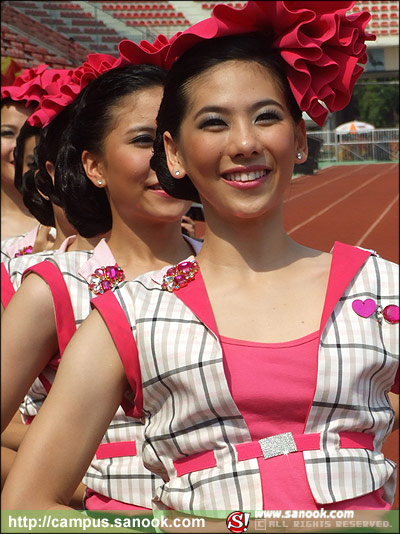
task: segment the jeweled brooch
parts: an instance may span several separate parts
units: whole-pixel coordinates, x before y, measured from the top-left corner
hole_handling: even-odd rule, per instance
[[[383,308],[379,305],[372,299],[365,299],[364,301],[357,299],[352,302],[352,308],[355,313],[361,317],[366,318],[370,317],[374,314],[377,321],[381,324],[383,319],[390,324],[394,325],[399,323],[399,306],[392,304],[390,304]]]
[[[196,260],[190,260],[181,262],[174,266],[168,269],[165,275],[163,276],[162,289],[171,292],[178,290],[182,287],[185,287],[189,282],[194,280],[195,276],[199,269],[199,266]]]
[[[96,269],[90,278],[89,287],[90,290],[97,295],[102,294],[106,292],[115,288],[119,282],[125,280],[125,275],[122,269],[117,263],[113,266],[103,266]]]
[[[33,247],[29,245],[29,246],[24,247],[17,252],[15,253],[14,257],[19,257],[24,255],[31,254],[33,251]]]

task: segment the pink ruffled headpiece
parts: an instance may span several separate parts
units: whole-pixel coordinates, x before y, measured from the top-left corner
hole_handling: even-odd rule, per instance
[[[59,113],[75,99],[82,89],[88,85],[91,81],[114,66],[116,60],[113,56],[105,54],[89,54],[86,61],[80,66],[70,71],[69,76],[62,79],[55,89],[43,98],[40,105],[28,119],[28,123],[33,126],[44,127],[48,125]]]
[[[277,49],[287,65],[287,77],[294,96],[301,110],[306,112],[318,125],[322,126],[328,113],[322,101],[331,112],[341,110],[348,104],[355,83],[364,70],[360,65],[367,62],[365,41],[375,40],[375,36],[364,31],[371,15],[365,11],[346,15],[356,2],[350,1],[256,1],[248,1],[243,8],[237,9],[221,4],[215,6],[211,17],[194,25],[173,38],[165,62],[167,70],[176,59],[195,44],[205,39],[252,32],[263,32],[271,42],[272,48]]]
[[[46,96],[57,91],[59,86],[72,75],[72,70],[62,69],[50,69],[45,63],[32,68],[24,70],[21,75],[16,78],[12,86],[1,86],[1,99],[8,98],[14,101],[23,101],[26,108],[33,104],[39,105]]]
[[[62,111],[66,106],[72,103],[81,91],[93,80],[102,74],[112,69],[129,65],[150,64],[162,67],[165,67],[165,60],[171,41],[167,39],[164,35],[159,35],[153,43],[143,40],[138,44],[129,40],[122,40],[119,45],[119,57],[117,58],[107,54],[89,54],[86,61],[74,70],[70,79],[60,86],[58,92],[43,99],[40,106],[31,116],[28,120],[30,124],[43,127],[50,123],[52,119]]]

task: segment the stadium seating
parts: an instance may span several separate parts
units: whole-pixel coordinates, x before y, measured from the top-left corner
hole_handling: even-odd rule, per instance
[[[10,0],[2,2],[3,21],[13,33],[12,43],[2,34],[2,55],[10,55],[13,51],[19,55],[26,52],[26,61],[36,65],[40,58],[61,65],[65,61],[71,61],[71,48],[73,48],[75,61],[83,61],[88,53],[97,51],[116,54],[119,41],[126,37],[120,29],[125,27],[128,38],[153,40],[159,32],[169,37],[178,31],[185,29],[191,22],[185,12],[184,5],[180,8],[179,4],[166,1],[117,1],[91,0],[87,2],[33,1]],[[399,34],[399,6],[396,0],[357,0],[351,11],[370,11],[372,15],[367,28],[380,38],[392,38]],[[212,8],[222,0],[206,2],[202,0],[194,0],[200,12],[204,10],[204,17],[209,16]],[[238,2],[224,2],[229,6],[240,8],[246,4],[245,0]]]

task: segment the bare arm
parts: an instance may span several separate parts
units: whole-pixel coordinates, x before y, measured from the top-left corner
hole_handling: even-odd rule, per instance
[[[17,452],[25,434],[29,427],[28,425],[24,424],[21,418],[19,411],[17,411],[9,424],[6,429],[2,432],[1,439],[1,445]]]
[[[30,273],[12,298],[2,316],[1,352],[2,356],[1,369],[1,427],[3,431],[8,425],[30,387],[34,381],[58,349],[57,333],[54,312],[52,295],[48,286],[40,277]]]
[[[49,395],[32,424],[20,447],[18,454],[3,490],[2,507],[6,509],[43,509],[64,508],[70,501],[74,491],[83,477],[108,426],[122,400],[123,394],[128,386],[124,369],[111,336],[98,311],[93,311],[83,323],[71,340],[63,356]]]

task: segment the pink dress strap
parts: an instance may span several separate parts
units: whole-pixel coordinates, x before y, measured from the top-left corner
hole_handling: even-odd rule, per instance
[[[99,312],[103,319],[113,339],[126,372],[128,380],[134,394],[134,406],[131,406],[125,399],[121,405],[127,415],[137,418],[141,418],[143,407],[143,397],[141,373],[138,354],[138,350],[128,320],[112,290],[105,293],[96,297],[91,300],[91,307]]]
[[[351,281],[358,271],[363,265],[371,254],[371,250],[366,250],[339,242],[335,242],[332,255],[332,259],[327,291],[320,326],[320,332],[321,334],[337,303]]]
[[[1,302],[4,308],[6,308],[8,304],[15,292],[14,288],[9,275],[5,266],[4,263],[1,263]]]
[[[60,270],[52,263],[48,261],[44,261],[26,269],[22,276],[22,281],[28,273],[34,273],[41,277],[48,285],[51,290],[54,306],[60,357],[62,355],[68,343],[76,330],[75,318],[69,292],[62,274]]]
[[[174,293],[205,325],[219,338],[219,335],[214,315],[201,272],[201,270],[197,271],[195,279],[191,283],[184,287],[182,287]]]

